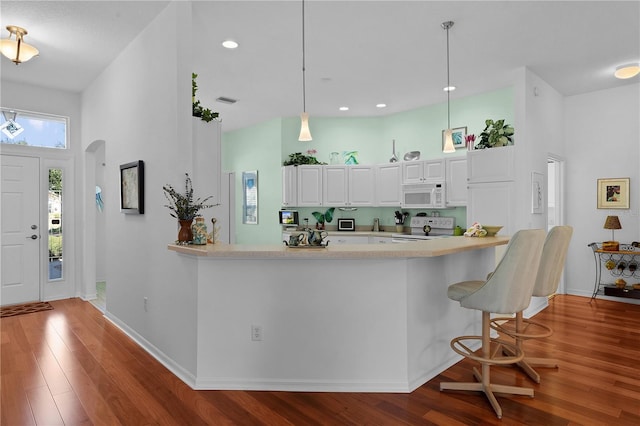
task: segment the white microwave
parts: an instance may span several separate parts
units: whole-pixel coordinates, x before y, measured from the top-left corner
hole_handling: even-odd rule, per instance
[[[438,182],[436,183],[407,184],[402,185],[402,193],[401,206],[405,208],[445,208],[445,186],[444,182]]]

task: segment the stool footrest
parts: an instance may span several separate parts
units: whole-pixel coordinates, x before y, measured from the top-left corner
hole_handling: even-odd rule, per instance
[[[545,324],[528,319],[522,319],[522,330],[516,330],[516,318],[510,317],[500,317],[491,319],[491,328],[499,332],[514,338],[519,338],[524,340],[538,338],[545,338],[550,336],[553,334],[553,330]]]
[[[486,356],[482,353],[478,354],[470,347],[473,341],[482,341],[482,336],[460,336],[453,339],[450,344],[451,348],[457,353],[463,356],[484,364],[495,365],[506,365],[516,363],[523,359],[524,355],[523,351],[514,344],[498,339],[490,339],[490,344],[491,348],[489,352]]]

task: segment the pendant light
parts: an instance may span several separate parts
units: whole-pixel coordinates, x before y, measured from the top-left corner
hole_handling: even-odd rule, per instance
[[[447,85],[444,90],[447,92],[447,119],[448,121],[447,128],[445,131],[445,141],[443,151],[445,153],[454,153],[455,149],[452,138],[452,131],[450,123],[450,92],[455,89],[455,88],[450,85],[450,71],[449,48],[449,29],[454,25],[454,21],[446,21],[441,24],[442,28],[446,30],[447,38]]]
[[[18,65],[31,59],[39,54],[38,49],[24,42],[23,37],[28,34],[27,30],[17,26],[10,25],[5,28],[9,31],[9,38],[0,40],[0,50],[3,55]],[[14,36],[15,40],[10,39]]]
[[[302,0],[302,63],[303,97],[303,111],[301,115],[301,127],[298,141],[311,141],[312,137],[310,133],[308,121],[308,114],[306,111],[306,86],[305,47],[305,4],[304,0]]]

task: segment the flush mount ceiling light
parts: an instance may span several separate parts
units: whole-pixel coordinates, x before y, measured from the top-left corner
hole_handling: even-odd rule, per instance
[[[376,107],[379,108],[383,108],[387,107],[387,104],[383,103],[376,104]]]
[[[614,76],[619,79],[626,79],[634,77],[640,73],[640,63],[632,63],[623,65],[617,67],[615,73],[614,71]]]
[[[222,42],[222,46],[228,49],[234,49],[238,47],[239,45],[236,41],[230,40],[226,40]]]
[[[348,111],[349,109],[350,108],[346,106],[343,106],[339,107],[339,110],[342,111]]]
[[[298,141],[311,141],[312,139],[310,132],[308,121],[308,114],[306,111],[306,86],[305,49],[305,4],[304,0],[302,0],[302,69],[303,91],[303,111],[301,115],[301,128]]]
[[[3,55],[11,60],[17,65],[23,62],[26,62],[39,54],[38,49],[24,42],[23,37],[28,34],[27,30],[17,26],[10,25],[5,28],[9,31],[9,38],[0,40],[0,50]],[[16,39],[10,39],[13,35]]]
[[[446,21],[441,24],[442,28],[446,30],[447,38],[446,37],[447,43],[447,84],[445,90],[447,93],[447,119],[448,121],[447,128],[445,131],[445,142],[443,150],[444,153],[455,153],[455,148],[453,144],[452,133],[450,122],[450,93],[453,89],[450,83],[450,74],[449,47],[449,29],[454,25],[454,21]]]

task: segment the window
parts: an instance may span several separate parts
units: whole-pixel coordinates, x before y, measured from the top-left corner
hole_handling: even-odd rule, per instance
[[[2,108],[0,116],[0,143],[6,144],[61,149],[67,149],[67,118]]]
[[[63,191],[63,174],[62,169],[51,168],[49,172],[48,207],[48,261],[48,277],[49,281],[62,279],[63,277],[63,222],[62,189]]]

